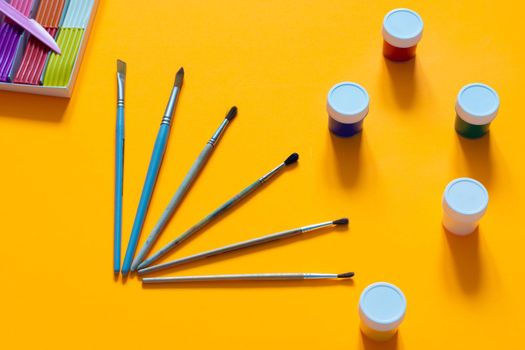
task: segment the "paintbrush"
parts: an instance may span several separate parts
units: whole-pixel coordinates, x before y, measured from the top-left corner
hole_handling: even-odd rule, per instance
[[[124,99],[126,72],[126,63],[120,60],[117,60],[117,108],[116,131],[116,144],[115,167],[115,183],[114,226],[114,272],[118,274],[120,270],[121,248],[122,214],[123,188],[124,147],[125,138]]]
[[[219,140],[224,131],[237,114],[237,107],[233,106],[230,110],[218,128],[209,140],[200,154],[188,172],[181,184],[164,211],[139,252],[135,258],[131,267],[131,271],[135,271],[144,258],[150,251],[154,243],[158,238],[188,191],[192,183],[205,164]]]
[[[148,267],[138,271],[139,275],[142,275],[160,270],[183,264],[221,254],[254,246],[281,239],[287,238],[326,227],[338,225],[347,225],[349,221],[347,218],[342,218],[337,220],[320,223],[293,229],[272,234],[237,243],[189,256],[178,259],[161,264]]]
[[[201,229],[211,221],[227,211],[231,207],[240,201],[265,183],[272,177],[278,173],[287,166],[297,162],[299,156],[297,153],[293,153],[279,165],[269,172],[258,179],[226,202],[203,219],[175,239],[170,242],[156,253],[141,263],[138,268],[142,269],[148,266],[153,262],[157,260],[178,245],[183,241]]]
[[[227,281],[245,281],[286,280],[306,280],[313,279],[317,280],[324,279],[348,279],[354,277],[354,272],[349,272],[340,274],[324,273],[270,273],[248,274],[231,274],[213,275],[191,276],[161,277],[153,277],[141,279],[144,284],[174,283],[187,282]]]
[[[184,74],[184,69],[180,68],[176,75],[174,84],[170,96],[160,127],[154,147],[147,173],[141,196],[127,248],[122,270],[124,276],[128,274],[132,263],[133,258],[149,205],[167,144],[172,118],[183,82]]]

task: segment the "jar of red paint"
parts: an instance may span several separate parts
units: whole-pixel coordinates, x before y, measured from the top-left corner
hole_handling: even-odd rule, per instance
[[[406,61],[415,57],[416,53],[416,48],[422,36],[423,28],[423,22],[420,16],[415,12],[411,10],[403,8],[399,8],[391,11],[384,17],[382,33],[384,41],[383,46],[383,55],[388,59],[394,61]]]

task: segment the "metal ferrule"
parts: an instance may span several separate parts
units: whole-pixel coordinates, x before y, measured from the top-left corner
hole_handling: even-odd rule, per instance
[[[285,163],[284,162],[263,176],[257,180],[261,183],[263,183],[265,182],[272,177],[277,173],[284,167],[285,167]]]
[[[125,84],[125,76],[121,74],[117,73],[117,105],[120,106],[124,106],[124,102]]]
[[[225,129],[229,122],[229,120],[225,118],[219,127],[215,132],[208,142],[211,146],[215,146],[215,145],[220,138]]]
[[[320,224],[315,224],[303,227],[301,229],[302,233],[307,232],[321,228],[330,226],[334,225],[332,221],[327,221],[329,222],[318,223]]]
[[[171,92],[171,93],[165,112],[163,117],[161,123],[162,124],[170,125],[173,113],[177,99],[179,88],[176,86],[174,86]]]
[[[304,279],[324,279],[333,278],[337,278],[337,274],[316,273],[305,273],[304,275]]]

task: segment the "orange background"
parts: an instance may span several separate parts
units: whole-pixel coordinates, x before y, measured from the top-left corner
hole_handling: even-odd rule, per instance
[[[101,2],[73,96],[70,100],[0,92],[0,200],[1,243],[0,336],[2,348],[103,349],[107,348],[344,349],[523,349],[525,303],[523,299],[525,238],[520,218],[525,210],[523,157],[525,121],[522,114],[525,49],[522,43],[523,8],[511,1],[160,1],[152,5],[137,1],[114,0]],[[178,67],[185,66],[186,77],[164,162],[142,236],[143,241],[205,143],[233,104],[240,111],[155,249],[166,243],[296,150],[301,156],[298,167],[288,170],[171,255],[170,259],[277,231],[347,216],[352,220],[348,230],[328,230],[172,270],[171,274],[278,272],[357,272],[354,281],[207,284],[145,288],[136,279],[114,280],[112,272],[115,101],[115,59],[127,60],[126,113],[126,140],[123,251],[128,238],[157,130]],[[361,290],[372,282],[383,280],[399,285],[408,299],[408,312],[397,339],[380,346],[360,336],[357,304]],[[441,229],[441,196],[446,183],[459,176],[471,176],[483,182],[490,192],[489,208],[477,234],[464,239],[448,235]],[[455,96],[462,86],[479,80],[497,89],[503,104],[488,136],[471,142],[458,137],[453,129]],[[361,83],[370,93],[371,105],[363,135],[349,139],[333,138],[327,130],[326,95],[332,84],[347,80]],[[381,25],[384,14],[394,7],[408,7],[420,12],[426,26],[415,62],[392,64],[382,59]]]

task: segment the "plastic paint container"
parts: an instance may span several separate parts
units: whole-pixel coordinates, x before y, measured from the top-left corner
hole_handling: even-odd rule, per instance
[[[399,8],[391,11],[384,17],[382,33],[384,41],[383,44],[383,55],[387,58],[393,61],[406,61],[415,57],[417,44],[421,40],[423,29],[423,22],[420,16],[415,12],[411,10],[403,8]]]
[[[359,313],[361,321],[360,326],[363,333],[368,337],[377,341],[385,341],[393,337],[404,318],[406,310],[406,300],[404,295],[399,288],[391,284],[384,282],[378,282],[370,285],[362,292],[359,302]]]
[[[366,90],[358,84],[350,82],[342,82],[332,87],[328,94],[327,101],[327,109],[329,117],[329,128],[331,132],[340,137],[349,137],[359,133],[362,129],[364,119],[368,113],[369,107],[369,96]]]
[[[486,211],[489,198],[487,190],[480,182],[470,178],[459,178],[450,182],[445,189],[442,202],[444,211],[443,222],[444,227],[450,232],[459,235],[466,235],[472,233],[478,225],[479,221]]]
[[[461,89],[457,97],[456,106],[456,114],[455,129],[461,135],[467,138],[477,138],[486,134],[489,130],[490,125],[496,116],[498,112],[500,102],[499,97],[495,90],[487,85],[479,83],[474,83],[465,86]]]

